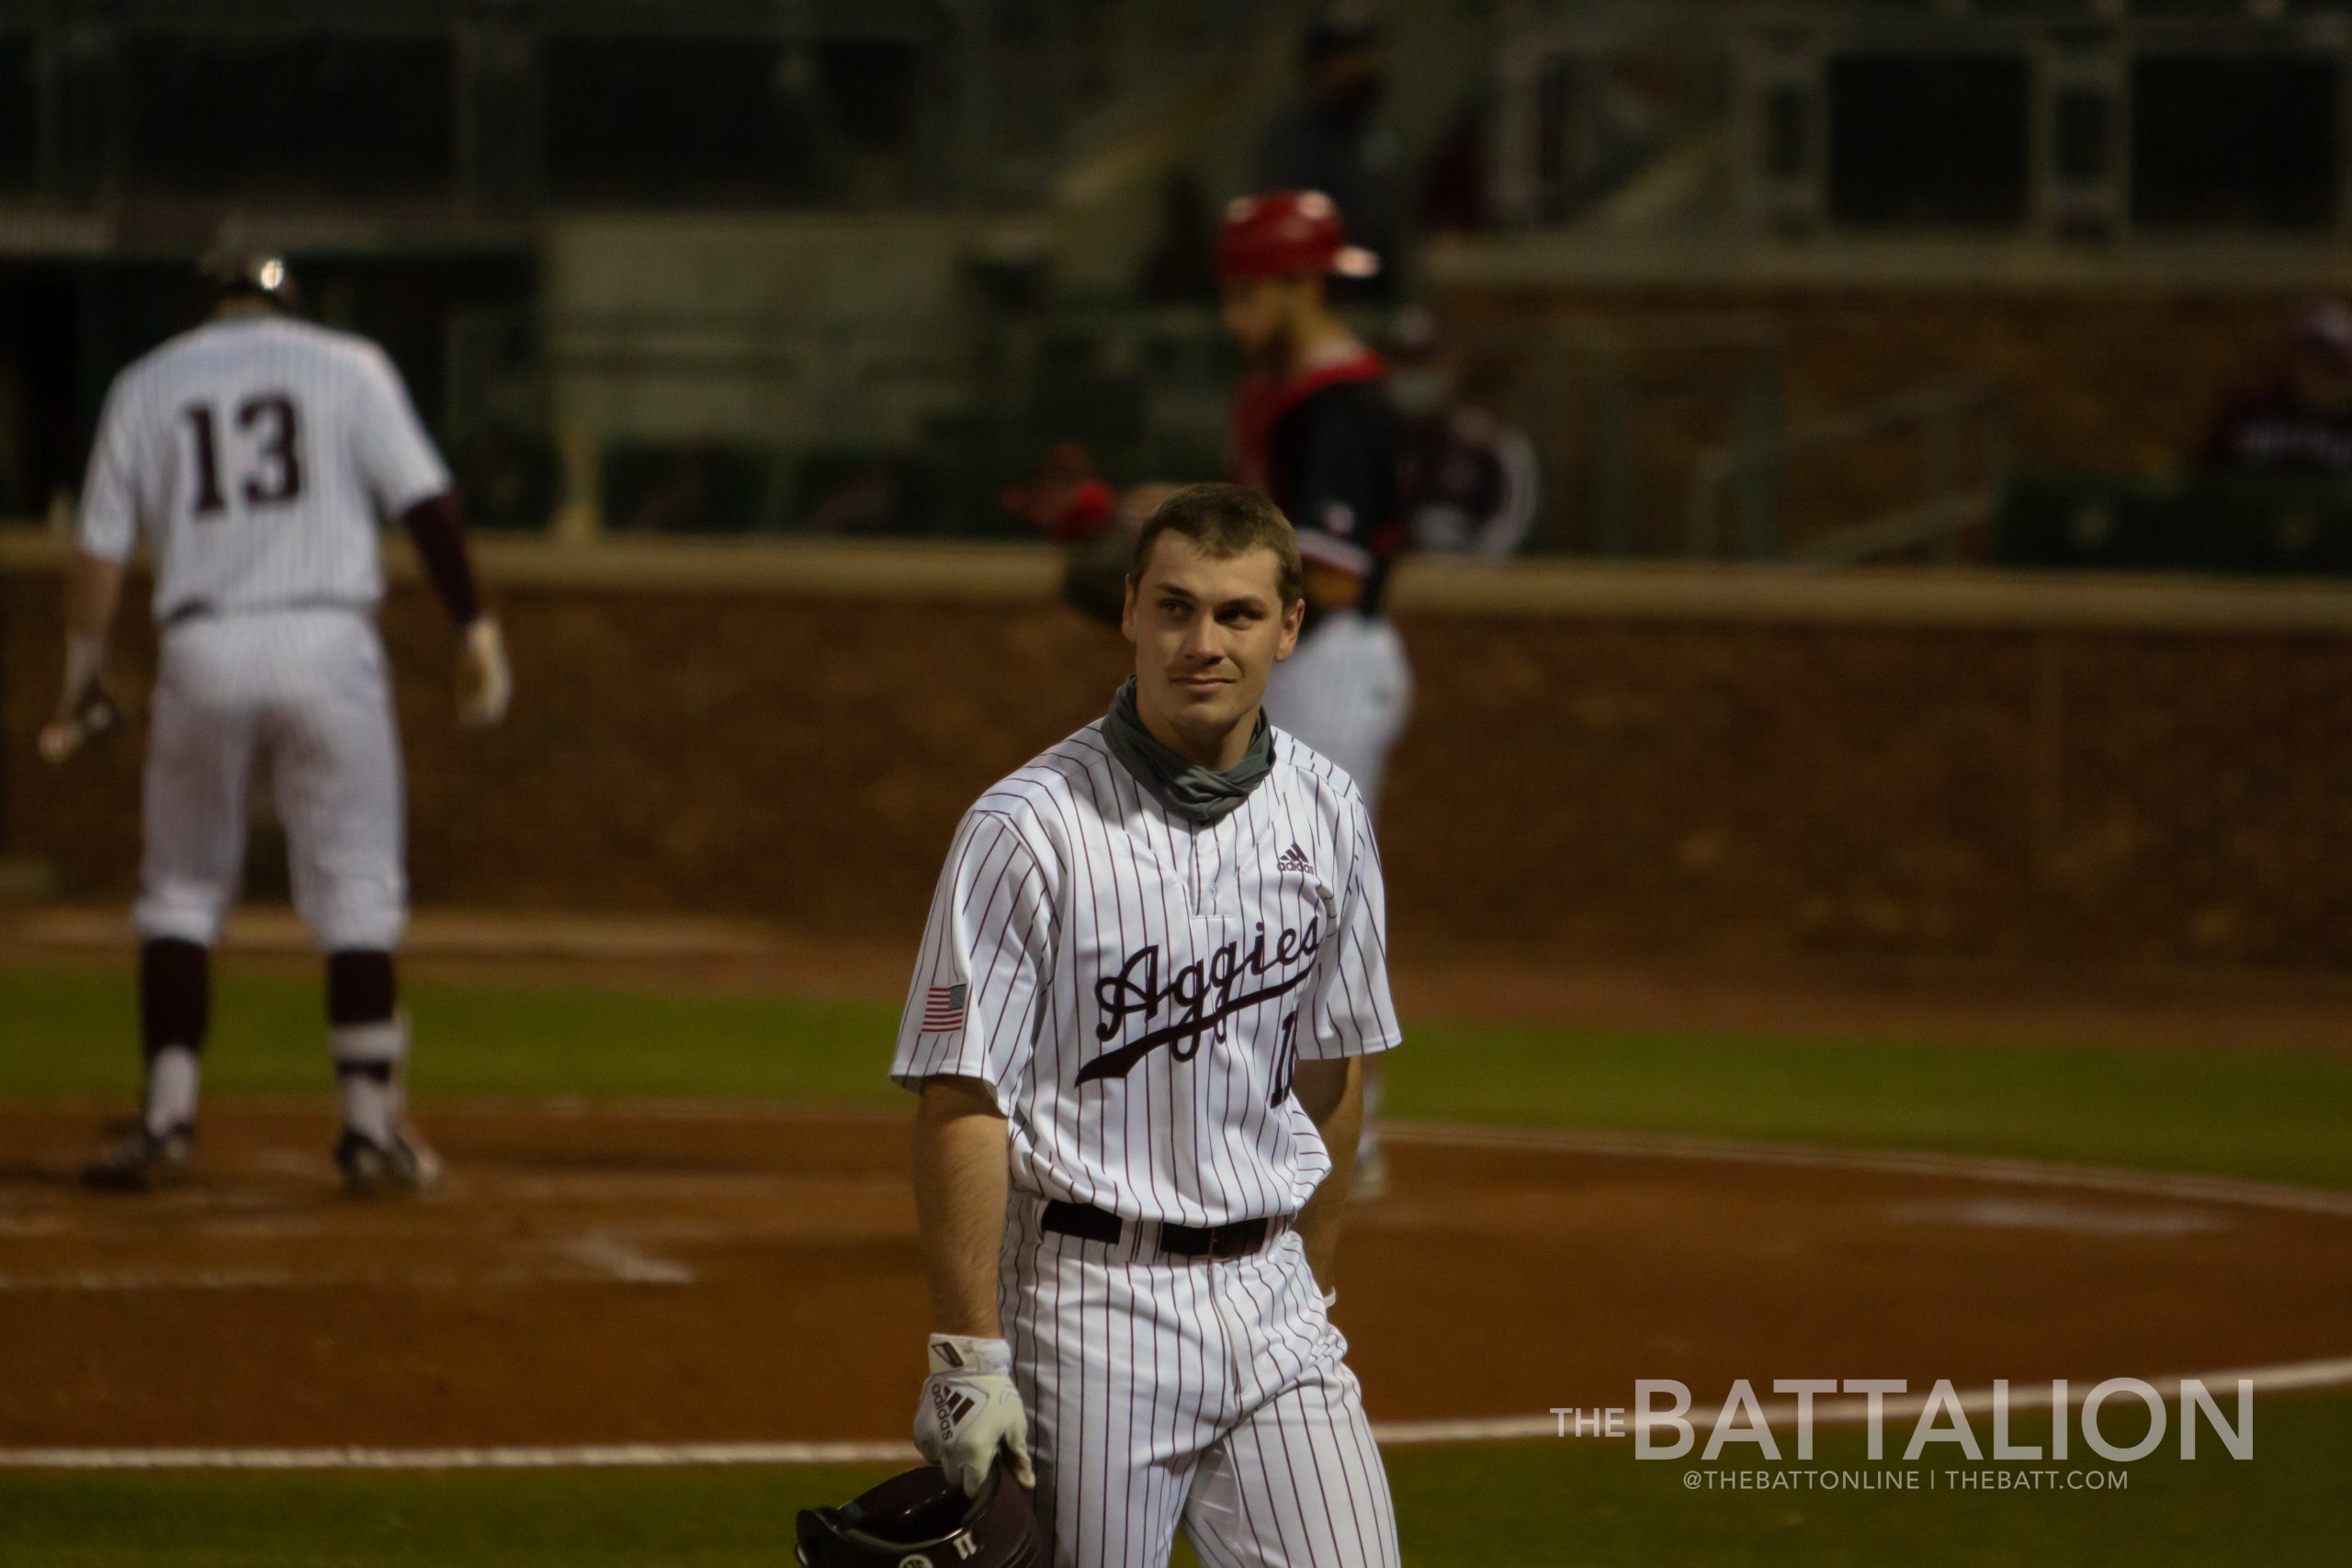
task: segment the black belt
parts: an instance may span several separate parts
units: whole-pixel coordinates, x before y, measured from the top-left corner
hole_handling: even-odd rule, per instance
[[[211,618],[226,614],[243,614],[330,609],[367,615],[373,607],[364,601],[327,596],[300,596],[241,604],[226,611],[209,600],[188,600],[164,613],[161,625],[169,629],[196,620]]]
[[[1160,1221],[1156,1226],[1159,1248],[1170,1256],[1192,1258],[1227,1258],[1251,1255],[1263,1248],[1271,1231],[1270,1222],[1263,1217],[1204,1227]],[[1124,1235],[1126,1223],[1118,1216],[1089,1205],[1057,1200],[1046,1203],[1041,1223],[1044,1230],[1081,1239],[1114,1244]]]

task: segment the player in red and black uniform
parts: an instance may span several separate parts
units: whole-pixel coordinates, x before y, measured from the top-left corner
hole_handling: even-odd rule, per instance
[[[1360,276],[1377,266],[1377,258],[1347,244],[1340,213],[1329,198],[1317,192],[1274,192],[1242,198],[1230,205],[1217,240],[1224,323],[1251,358],[1252,368],[1237,393],[1229,477],[1265,491],[1295,525],[1306,570],[1307,622],[1296,653],[1276,670],[1267,701],[1272,720],[1344,767],[1376,809],[1387,757],[1409,708],[1411,681],[1401,641],[1382,611],[1388,578],[1405,536],[1397,484],[1400,424],[1385,387],[1386,366],[1329,306],[1324,289],[1332,276]]]
[[[1247,197],[1230,204],[1217,239],[1223,321],[1252,361],[1235,404],[1229,478],[1264,490],[1294,525],[1306,572],[1306,621],[1293,657],[1274,667],[1264,703],[1270,720],[1342,767],[1357,783],[1368,811],[1377,811],[1388,755],[1409,714],[1413,681],[1400,637],[1382,610],[1390,572],[1406,538],[1398,478],[1402,426],[1386,388],[1387,367],[1329,307],[1325,291],[1329,278],[1362,276],[1379,265],[1376,256],[1347,243],[1340,213],[1328,197],[1308,190]],[[1385,1167],[1376,1135],[1378,1079],[1368,1076],[1355,1195],[1374,1196],[1385,1187]]]

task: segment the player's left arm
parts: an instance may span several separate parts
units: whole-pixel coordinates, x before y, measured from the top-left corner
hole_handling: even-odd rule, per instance
[[[1317,1127],[1331,1160],[1331,1170],[1300,1213],[1296,1224],[1317,1284],[1328,1292],[1334,1290],[1334,1268],[1343,1216],[1353,1184],[1357,1148],[1363,1127],[1363,1065],[1360,1056],[1324,1061],[1303,1061],[1297,1064],[1292,1091]]]
[[[502,720],[512,698],[513,683],[499,622],[483,608],[475,579],[459,495],[397,371],[381,351],[369,349],[360,362],[360,400],[351,423],[354,455],[363,479],[386,514],[399,517],[413,542],[422,566],[459,635],[458,715],[462,723],[481,728]]]
[[[1331,1161],[1331,1169],[1301,1213],[1297,1224],[1318,1283],[1330,1292],[1342,1214],[1352,1187],[1363,1112],[1363,1058],[1399,1044],[1402,1035],[1392,999],[1386,964],[1385,882],[1368,813],[1351,790],[1335,848],[1345,867],[1329,929],[1317,957],[1320,971],[1305,1025],[1299,1031],[1292,1092],[1317,1127]]]
[[[423,567],[460,636],[459,716],[463,722],[477,727],[494,725],[503,717],[512,698],[512,680],[498,621],[483,610],[473,573],[459,497],[454,487],[415,503],[401,518]]]

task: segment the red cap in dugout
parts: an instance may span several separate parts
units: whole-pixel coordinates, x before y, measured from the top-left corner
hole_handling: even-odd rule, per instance
[[[1377,272],[1380,262],[1372,252],[1347,243],[1341,213],[1329,197],[1317,190],[1265,192],[1235,199],[1227,206],[1217,239],[1217,268],[1220,278],[1230,281],[1284,276],[1314,273],[1363,278]]]

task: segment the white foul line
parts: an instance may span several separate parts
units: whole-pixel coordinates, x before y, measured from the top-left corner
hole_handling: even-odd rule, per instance
[[[2352,1386],[2352,1357],[2143,1380],[2164,1398],[2176,1398],[2184,1383],[2196,1382],[2220,1397],[2233,1393],[2243,1381],[2257,1393]],[[1375,1437],[1384,1447],[1414,1446],[1598,1435],[1562,1430],[1562,1416],[1549,1412],[1542,1416],[1375,1424]],[[1860,1397],[1814,1399],[1811,1418],[1819,1425],[1852,1425],[1867,1420],[1870,1402]],[[2052,1382],[2012,1382],[2003,1403],[2013,1412],[2049,1410],[2054,1404]],[[1881,1415],[1887,1420],[1916,1417],[1926,1413],[1933,1394],[1929,1392],[1882,1395]],[[1967,1415],[1989,1414],[1995,1409],[1996,1391],[1986,1388],[1958,1392],[1958,1406]],[[1767,1423],[1794,1422],[1801,1413],[1797,1401],[1758,1401],[1758,1406]],[[1722,1414],[1722,1406],[1697,1406],[1677,1415],[1696,1427],[1711,1427]],[[2070,1381],[2066,1404],[2077,1406],[2099,1380]],[[1628,1411],[1628,1434],[1636,1418]]]
[[[1962,1179],[1989,1182],[2197,1201],[2352,1218],[2352,1192],[2235,1178],[2038,1162],[2026,1159],[1649,1134],[1551,1131],[1445,1123],[1383,1124],[1382,1136],[1396,1143],[1586,1154]]]
[[[0,1469],[135,1470],[161,1469],[420,1471],[911,1463],[920,1457],[904,1442],[766,1442],[454,1447],[409,1449],[346,1447],[280,1448],[0,1448]],[[1374,1424],[1374,1436],[1383,1449],[1593,1436],[1564,1431],[1560,1416],[1546,1415]],[[2258,1393],[2352,1386],[2352,1357],[2146,1380],[2160,1395],[2171,1398],[2190,1380],[2224,1396],[2245,1381]],[[1851,1425],[1867,1419],[1868,1402],[1858,1398],[1817,1398],[1812,1415],[1817,1425]],[[2053,1402],[2050,1383],[2012,1385],[2006,1401],[2011,1412],[2049,1409]],[[1916,1417],[1926,1411],[1932,1393],[1883,1396],[1880,1410],[1886,1420]],[[1970,1416],[1991,1412],[1993,1389],[1959,1393],[1959,1407]],[[1794,1421],[1799,1409],[1793,1401],[1758,1402],[1768,1423]],[[1722,1407],[1695,1407],[1679,1414],[1694,1427],[1713,1426]],[[2079,1404],[2095,1382],[2076,1382],[2068,1389],[2068,1406]]]
[[[863,1464],[920,1460],[910,1444],[896,1442],[738,1442],[563,1446],[511,1446],[401,1449],[351,1447],[279,1448],[145,1448],[105,1449],[44,1448],[0,1450],[0,1468],[77,1470],[210,1469],[280,1471],[356,1470],[409,1471],[759,1465]]]

